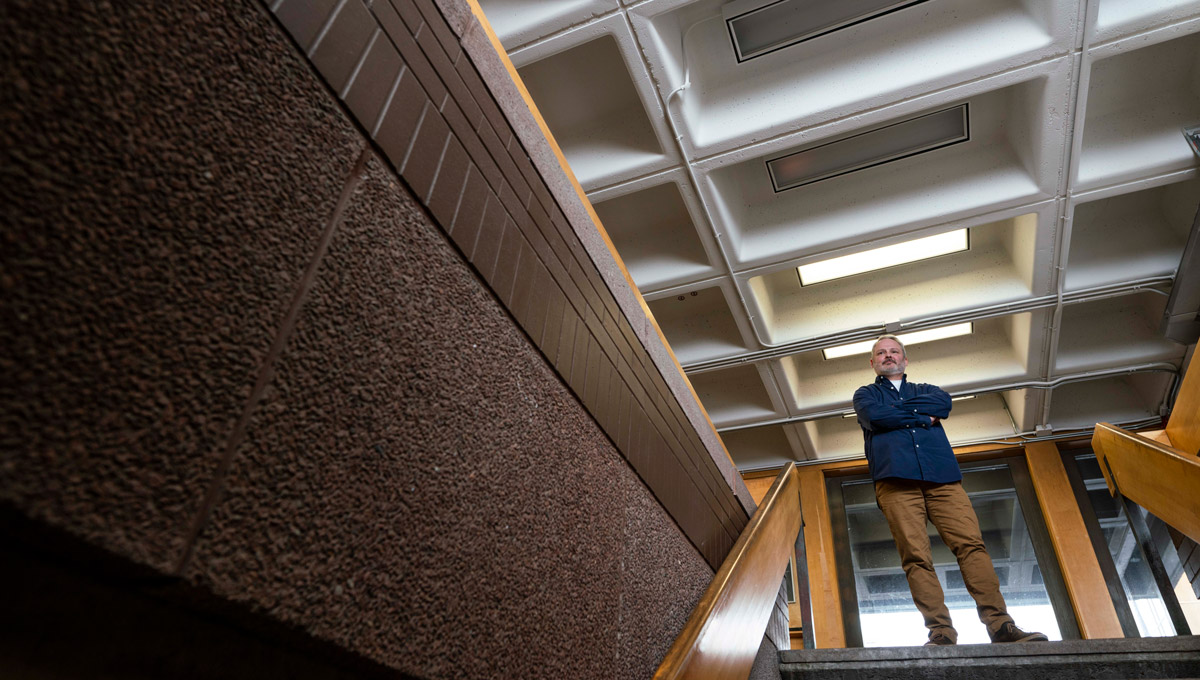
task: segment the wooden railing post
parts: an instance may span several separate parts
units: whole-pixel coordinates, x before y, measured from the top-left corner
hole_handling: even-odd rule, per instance
[[[1106,582],[1060,455],[1054,442],[1030,442],[1025,448],[1025,454],[1034,488],[1083,638],[1087,639],[1125,637]]]

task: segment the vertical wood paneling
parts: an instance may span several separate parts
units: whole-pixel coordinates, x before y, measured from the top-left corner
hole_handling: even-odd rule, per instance
[[[804,519],[804,530],[813,617],[813,637],[815,648],[843,648],[846,644],[838,585],[830,515],[826,491],[824,470],[814,467],[799,468],[801,502]]]
[[[1124,637],[1123,632],[1097,557],[1094,551],[1061,457],[1053,442],[1032,442],[1025,447],[1025,454],[1031,477],[1056,556],[1063,574],[1082,637],[1086,639]]]
[[[1175,404],[1165,430],[1172,446],[1192,455],[1200,454],[1200,362],[1193,358],[1179,391]]]

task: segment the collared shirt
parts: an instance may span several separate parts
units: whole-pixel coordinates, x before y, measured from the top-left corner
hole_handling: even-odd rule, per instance
[[[872,478],[876,480],[891,478],[920,480],[938,483],[961,481],[962,475],[941,423],[932,426],[930,417],[947,418],[951,409],[951,400],[948,394],[934,385],[908,382],[906,374],[898,391],[885,376],[878,376],[873,384],[861,387],[855,392],[853,403],[864,438],[865,450]]]

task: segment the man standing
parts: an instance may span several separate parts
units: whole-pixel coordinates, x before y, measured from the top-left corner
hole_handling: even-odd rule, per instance
[[[950,415],[951,397],[937,386],[907,382],[905,371],[908,363],[905,348],[895,336],[883,335],[873,344],[870,362],[877,375],[875,382],[857,389],[852,401],[864,436],[865,448],[879,506],[886,518],[897,547],[912,596],[929,630],[929,645],[954,645],[958,640],[934,566],[926,521],[931,521],[958,561],[966,588],[977,603],[977,611],[993,642],[1046,641],[1045,634],[1021,631],[1008,614],[995,571],[984,544],[976,515],[961,484],[962,475],[940,421]]]

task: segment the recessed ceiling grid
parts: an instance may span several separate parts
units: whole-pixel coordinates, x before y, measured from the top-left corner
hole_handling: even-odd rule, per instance
[[[821,350],[878,335],[970,324],[971,334],[912,345],[913,378],[940,384],[962,399],[945,426],[956,443],[1049,433],[1102,421],[1142,424],[1158,417],[1171,396],[1175,375],[1194,349],[1164,338],[1158,326],[1200,202],[1200,166],[1179,129],[1200,123],[1200,0],[925,0],[896,10],[739,61],[725,20],[771,4],[773,0],[569,0],[480,0],[483,6],[740,469],[861,453],[861,435],[849,412],[852,390],[874,378],[864,354],[826,360]],[[969,240],[965,250],[802,286],[797,267],[886,247],[885,257],[911,240],[961,233]],[[791,158],[792,188],[773,183],[768,161]],[[966,115],[967,134],[942,124],[949,109]],[[761,44],[775,46],[779,31],[768,25]]]

